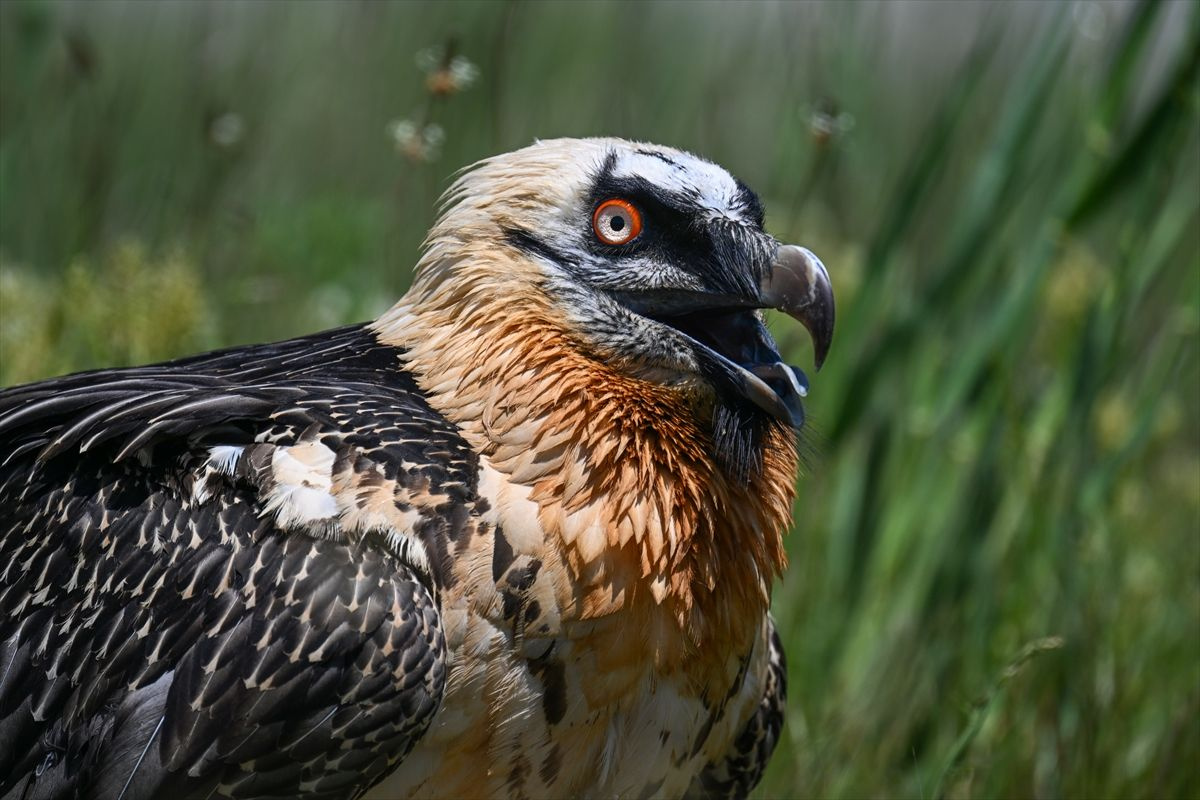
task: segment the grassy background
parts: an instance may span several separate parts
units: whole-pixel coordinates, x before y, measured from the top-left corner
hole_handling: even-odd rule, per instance
[[[923,4],[338,3],[66,3],[0,2],[0,385],[82,368],[153,360],[214,346],[294,335],[375,315],[403,292],[437,197],[455,168],[543,136],[613,134],[687,147],[726,165],[765,195],[771,232],[816,250],[832,270],[839,302],[838,338],[809,402],[817,451],[799,489],[789,571],[774,600],[790,659],[790,721],[759,795],[766,797],[1200,797],[1200,7],[1193,3]],[[446,97],[431,96],[416,54],[450,44],[478,68],[475,84]],[[389,137],[389,122],[402,119],[442,127],[440,155],[421,159]],[[800,364],[810,360],[805,339],[783,325],[779,333]]]

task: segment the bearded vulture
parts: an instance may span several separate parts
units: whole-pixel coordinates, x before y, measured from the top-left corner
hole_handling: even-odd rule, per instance
[[[780,734],[785,693],[784,654],[768,610],[771,586],[786,562],[781,537],[790,520],[807,378],[781,360],[760,310],[781,309],[809,329],[818,367],[831,344],[834,316],[830,278],[815,255],[765,234],[758,197],[722,168],[679,150],[615,139],[562,139],[484,160],[456,181],[427,240],[410,291],[378,320],[277,343],[240,347],[150,366],[87,372],[0,391],[0,799],[61,798],[744,797],[758,781]]]

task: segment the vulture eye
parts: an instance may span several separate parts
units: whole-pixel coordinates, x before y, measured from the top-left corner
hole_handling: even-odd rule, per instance
[[[596,236],[601,242],[611,245],[620,245],[630,242],[639,235],[642,229],[642,220],[640,212],[630,203],[624,199],[613,198],[601,202],[593,214],[593,229]]]

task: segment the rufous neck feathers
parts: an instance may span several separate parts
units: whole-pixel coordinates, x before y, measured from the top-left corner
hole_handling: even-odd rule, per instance
[[[768,606],[771,580],[786,564],[781,535],[789,522],[798,460],[791,432],[773,428],[765,440],[761,473],[747,484],[727,478],[714,459],[711,432],[687,392],[631,377],[588,354],[565,316],[545,295],[534,290],[536,266],[522,263],[520,254],[483,247],[446,262],[424,265],[412,290],[374,325],[381,340],[406,350],[405,360],[434,407],[462,430],[469,442],[512,482],[530,487],[546,537],[556,537],[585,595],[579,618],[595,617],[641,602],[665,611],[695,645],[717,638],[743,639]]]

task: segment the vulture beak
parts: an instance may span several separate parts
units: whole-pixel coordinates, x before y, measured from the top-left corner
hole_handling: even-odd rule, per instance
[[[779,310],[801,323],[808,331],[813,342],[815,370],[819,370],[827,355],[832,342],[835,317],[834,295],[827,270],[821,261],[808,249],[793,245],[781,245],[769,269],[759,286],[759,299],[763,307]],[[803,425],[804,415],[801,399],[807,395],[808,380],[799,368],[785,364],[774,349],[769,349],[776,360],[737,364],[743,373],[745,395],[753,402],[768,413],[798,429]]]
[[[783,245],[778,250],[768,273],[760,285],[760,300],[768,307],[782,311],[803,324],[813,340],[815,369],[819,370],[827,355],[832,342],[835,314],[833,290],[826,268],[820,260],[808,249],[793,245]]]
[[[705,370],[716,383],[752,402],[770,415],[799,430],[804,423],[802,399],[807,393],[808,381],[802,370],[784,363],[773,340],[754,310],[768,308],[781,310],[805,326],[813,340],[815,365],[819,370],[830,348],[834,327],[834,297],[828,273],[820,260],[810,250],[792,245],[780,246],[759,284],[756,298],[694,291],[657,290],[619,293],[615,298],[632,311],[672,327],[696,343]]]

